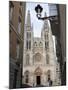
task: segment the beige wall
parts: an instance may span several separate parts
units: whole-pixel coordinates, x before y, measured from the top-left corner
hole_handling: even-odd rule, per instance
[[[17,40],[19,40],[20,44],[24,44],[22,42],[23,37],[24,39],[24,33],[23,35],[24,31],[25,15],[25,3],[23,3],[21,7],[20,2],[13,1],[12,4],[13,2],[14,7],[13,12],[13,16],[11,22],[9,22],[10,26],[9,28],[11,33],[10,34],[10,47],[11,45],[10,49],[11,57],[15,59],[16,57],[16,50]],[[21,18],[22,23],[21,34],[18,33],[18,19],[19,15]],[[19,12],[19,8],[20,9],[23,8],[22,12],[21,10],[22,16],[21,16]],[[10,17],[9,16],[9,18],[10,18]]]

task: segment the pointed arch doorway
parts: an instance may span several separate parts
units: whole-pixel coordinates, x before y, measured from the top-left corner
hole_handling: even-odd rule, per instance
[[[42,71],[39,66],[35,71],[34,74],[35,72],[36,80],[36,84],[37,86],[41,85],[41,79]]]
[[[41,76],[36,76],[36,85],[41,85]]]

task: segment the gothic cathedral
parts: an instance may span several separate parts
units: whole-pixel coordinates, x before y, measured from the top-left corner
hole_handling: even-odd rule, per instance
[[[25,84],[32,86],[46,86],[53,85],[51,86],[61,85],[60,74],[57,72],[60,72],[59,65],[59,64],[56,59],[56,55],[54,51],[54,45],[53,41],[52,34],[49,22],[47,21],[49,20],[45,20],[44,23],[43,28],[41,32],[41,36],[40,38],[38,37],[34,37],[33,28],[33,26],[31,24],[30,15],[30,11],[28,11],[27,18],[25,26],[24,35],[24,44],[23,59],[23,69],[22,73],[23,77],[22,79],[22,83]]]

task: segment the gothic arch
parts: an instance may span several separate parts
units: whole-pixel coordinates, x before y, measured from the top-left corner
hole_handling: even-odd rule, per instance
[[[50,63],[49,58],[49,54],[46,54],[46,64],[49,64]]]
[[[24,75],[29,74],[29,71],[27,69],[24,73]]]
[[[24,72],[24,75],[25,83],[28,83],[29,81],[29,71],[28,70]]]
[[[43,56],[39,53],[37,53],[33,56],[33,60],[36,61],[41,61],[42,57]]]
[[[37,42],[35,40],[34,45],[35,46],[37,46]]]
[[[47,81],[51,79],[51,71],[49,69],[47,72]]]
[[[47,74],[50,74],[52,72],[49,70],[48,69]]]
[[[35,75],[41,75],[42,73],[42,69],[39,67],[37,67],[34,72]]]
[[[26,56],[26,60],[25,64],[28,65],[29,65],[30,59],[30,55],[28,53]]]
[[[41,47],[43,46],[43,45],[41,41],[39,43],[40,48]]]

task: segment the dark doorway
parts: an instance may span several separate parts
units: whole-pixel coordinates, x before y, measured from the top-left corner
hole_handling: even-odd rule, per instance
[[[41,80],[40,76],[37,76],[36,79],[37,85],[40,85],[41,84]]]

